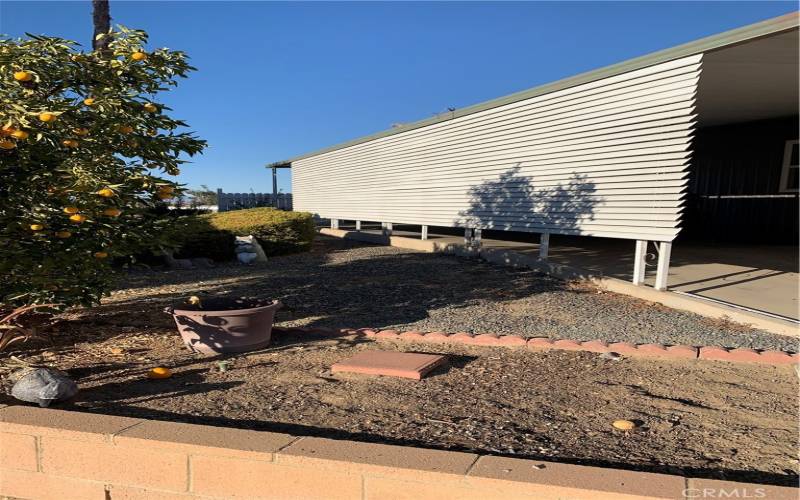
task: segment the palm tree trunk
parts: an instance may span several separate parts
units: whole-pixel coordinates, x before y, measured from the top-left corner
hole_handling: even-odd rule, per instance
[[[107,51],[110,40],[108,36],[110,28],[110,21],[109,4],[108,0],[92,0],[93,8],[93,22],[94,30],[92,44],[94,50],[101,52]],[[98,39],[99,34],[107,35]]]

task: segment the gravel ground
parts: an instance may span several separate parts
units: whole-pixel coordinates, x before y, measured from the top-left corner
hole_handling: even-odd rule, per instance
[[[135,311],[134,324],[158,322],[169,324],[169,318],[160,312],[163,306],[193,294],[247,295],[279,298],[286,306],[277,317],[282,326],[361,327],[408,329],[431,331],[512,334],[581,340],[599,339],[643,343],[714,345],[798,351],[798,339],[768,333],[730,322],[713,320],[622,295],[602,291],[584,282],[567,283],[532,271],[502,267],[474,259],[423,253],[383,246],[374,246],[321,236],[310,253],[276,258],[267,263],[248,267],[229,264],[206,270],[133,272],[101,307],[91,310],[92,314],[110,317]]]

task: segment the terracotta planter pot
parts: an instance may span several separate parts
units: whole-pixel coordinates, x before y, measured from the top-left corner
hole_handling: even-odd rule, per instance
[[[278,300],[269,304],[240,309],[217,308],[221,310],[208,310],[215,309],[213,304],[208,304],[207,309],[183,309],[167,308],[165,312],[172,314],[184,343],[193,351],[209,355],[255,350],[269,345],[275,313],[282,305]]]

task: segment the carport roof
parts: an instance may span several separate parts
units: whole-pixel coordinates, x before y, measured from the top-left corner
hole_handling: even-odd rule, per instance
[[[484,102],[458,109],[449,113],[406,124],[387,130],[355,139],[281,161],[268,164],[267,168],[278,167],[291,167],[291,162],[310,157],[441,122],[567,88],[692,55],[713,51],[761,38],[796,29],[800,23],[800,12],[793,12],[788,14],[717,34],[601,68]]]

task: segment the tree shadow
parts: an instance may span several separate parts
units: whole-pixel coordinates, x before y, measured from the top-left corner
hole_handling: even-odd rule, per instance
[[[155,380],[140,376],[132,380],[105,383],[82,390],[73,403],[89,403],[98,408],[107,409],[116,405],[123,399],[130,404],[139,404],[161,399],[170,399],[189,395],[228,390],[243,384],[241,381],[219,382],[206,382],[203,376],[207,369],[199,368],[181,371],[176,377]]]
[[[596,194],[596,185],[585,176],[574,172],[567,182],[559,182],[554,185],[547,185],[558,181],[540,181],[540,187],[536,187],[531,176],[521,175],[522,167],[520,163],[500,174],[497,179],[486,181],[469,189],[470,207],[460,212],[456,224],[469,228],[538,232],[546,232],[558,234],[581,234],[581,225],[594,220],[595,205],[603,199]]]

